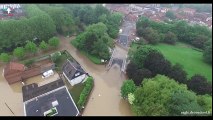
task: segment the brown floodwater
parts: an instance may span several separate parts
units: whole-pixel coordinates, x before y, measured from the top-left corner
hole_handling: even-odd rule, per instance
[[[8,83],[3,76],[2,72],[4,67],[3,65],[0,65],[0,69],[1,73],[0,78],[0,97],[1,95],[0,102],[0,116],[24,116],[23,98],[22,95],[22,83],[20,82],[15,83],[11,85],[8,84]],[[39,84],[39,86],[46,84],[53,81],[58,80],[56,79],[60,77],[59,76],[54,70],[55,74],[47,78],[43,79],[41,75],[40,75],[33,77],[30,78],[25,81],[26,84],[37,83]]]
[[[109,71],[108,72],[104,65],[97,65],[93,63],[87,58],[84,56],[70,44],[70,39],[72,38],[65,38],[61,36],[60,35],[61,41],[63,46],[61,46],[62,49],[66,49],[73,57],[73,58],[77,60],[81,65],[90,75],[94,77],[94,88],[89,99],[87,104],[84,109],[83,116],[131,116],[133,115],[130,109],[130,105],[127,101],[123,100],[120,94],[120,88],[122,84],[122,82],[127,78],[124,74],[120,72],[120,70],[119,66],[115,64],[111,67]],[[122,49],[117,46],[116,47],[117,52],[119,51],[120,54],[115,53],[120,57],[122,57],[126,56],[127,52],[128,51],[122,51]]]
[[[0,116],[23,116],[24,114],[23,104],[22,93],[22,89],[21,91],[22,84],[20,82],[10,85],[7,82],[3,76],[2,73],[4,66],[0,65],[0,74],[1,72],[0,79],[0,97],[1,95],[0,102]],[[10,110],[11,108],[11,112]]]
[[[120,93],[120,89],[122,82],[126,79],[125,75],[120,72],[119,66],[115,64],[111,67],[109,71],[106,71],[105,65],[97,65],[93,63],[84,56],[70,44],[70,38],[59,37],[61,38],[61,44],[59,49],[62,50],[66,49],[82,66],[90,75],[94,77],[95,81],[94,89],[93,90],[84,111],[83,116],[129,116],[133,115],[130,109],[129,103],[121,98]],[[0,93],[1,98],[0,101],[0,116],[24,116],[23,100],[22,95],[22,89],[21,91],[22,86],[21,81],[11,85],[9,85],[5,79],[2,74],[3,69],[4,65],[0,65]],[[40,85],[46,84],[46,83],[54,80],[58,77],[56,73],[51,77],[46,79],[42,79],[40,75],[30,78],[26,80],[26,84],[37,83]],[[116,46],[117,53],[115,55],[120,57],[124,57],[127,52]]]

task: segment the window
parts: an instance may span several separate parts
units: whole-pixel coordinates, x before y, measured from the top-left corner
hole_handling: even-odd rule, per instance
[[[79,76],[80,75],[80,71],[79,73],[76,73],[75,76]]]

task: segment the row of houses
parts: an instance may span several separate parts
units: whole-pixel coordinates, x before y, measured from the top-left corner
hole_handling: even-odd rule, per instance
[[[38,65],[35,64],[29,68],[27,67],[23,64],[15,62],[11,62],[5,66],[4,71],[3,69],[3,74],[8,83],[11,84],[18,82],[23,82],[27,79],[44,73],[50,70],[56,69],[55,68],[55,63],[54,63],[50,60],[46,59],[38,62],[42,63]],[[62,70],[63,75],[65,76],[69,83],[73,86],[82,82],[88,75],[77,62],[72,62],[69,60],[67,60],[64,64]],[[41,62],[44,61],[46,62]]]
[[[149,18],[154,21],[158,22],[166,20],[170,20],[165,15],[167,11],[172,11],[174,12],[177,19],[181,20],[185,20],[192,24],[198,24],[207,26],[210,28],[212,28],[212,15],[209,13],[198,13],[195,9],[189,8],[179,8],[176,6],[170,8],[162,7],[161,8],[160,4],[135,4],[125,5],[127,6],[120,4],[122,5],[106,5],[106,7],[112,11],[114,11],[119,12],[124,14],[128,20],[133,21],[137,21],[137,19],[141,16],[145,16]]]

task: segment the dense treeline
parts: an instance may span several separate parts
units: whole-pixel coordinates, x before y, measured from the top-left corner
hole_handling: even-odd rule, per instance
[[[145,46],[141,47],[140,47],[135,51],[129,54],[130,62],[127,67],[126,71],[129,78],[133,80],[136,85],[139,86],[144,79],[145,78],[150,78],[155,76],[158,74],[165,75],[173,79],[179,83],[187,84],[188,88],[190,89],[198,94],[202,94],[200,95],[207,94],[212,94],[212,85],[208,82],[206,78],[200,75],[195,75],[190,78],[190,80],[187,80],[187,73],[183,70],[182,66],[178,64],[172,65],[170,61],[169,61],[157,50],[149,46]],[[199,85],[196,84],[200,83],[199,84]]]
[[[187,23],[188,22],[182,21],[176,21],[167,23],[159,22],[155,22],[145,17],[142,17],[137,21],[136,26],[138,36],[142,37],[150,43],[152,44],[156,44],[159,42],[163,42],[171,44],[175,44],[177,40],[185,43],[190,44],[197,48],[207,51],[208,51],[204,58],[208,63],[212,63],[212,59],[210,54],[208,54],[212,52],[211,51],[208,43],[212,41],[212,31],[205,26],[195,25],[192,26]]]
[[[7,53],[1,53],[0,56],[0,61],[7,63],[8,62],[12,59],[16,59],[21,60],[25,59],[27,55],[34,55],[39,51],[45,51],[51,48],[53,48],[53,49],[58,47],[60,43],[59,38],[55,37],[53,37],[48,40],[48,43],[47,43],[44,41],[40,42],[38,45],[32,41],[26,41],[26,45],[22,47],[17,47],[13,50],[12,55],[11,55]]]
[[[109,48],[112,47],[113,47],[113,42],[112,37],[111,39],[107,33],[107,29],[106,25],[100,22],[100,23],[89,25],[85,31],[86,32],[84,32],[77,36],[75,40],[73,40],[73,43],[77,48],[86,52],[89,54],[97,56],[99,58],[103,59],[108,60],[110,56],[110,53]]]
[[[135,86],[133,82],[130,80],[125,80],[121,88],[121,94],[123,98],[128,100],[134,113],[139,116],[193,116],[211,116],[212,114],[212,96],[208,95],[197,95],[193,92],[189,90],[188,89],[186,85],[182,84],[180,84],[174,80],[162,75],[158,75],[153,78],[147,79],[146,79],[139,85],[141,86]],[[199,114],[187,114],[186,111],[190,112],[207,111],[207,113]]]
[[[46,5],[40,4],[42,5],[38,5],[40,9],[44,11],[51,17],[54,22],[56,26],[56,29],[59,34],[68,35],[72,35],[76,31],[76,27],[74,21],[74,17],[73,19],[72,13],[70,13],[61,5]]]
[[[1,20],[0,23],[0,52],[6,52],[10,51],[11,52],[14,48],[24,46],[26,43],[26,41],[31,41],[36,37],[40,40],[47,40],[55,34],[56,28],[54,23],[50,16],[41,10],[35,5],[26,5],[25,4],[24,9],[27,15],[26,17],[22,18],[19,20]]]
[[[64,5],[65,9],[70,13],[72,13],[76,26],[78,26],[77,30],[81,32],[85,30],[87,25],[94,24],[101,22],[105,24],[108,29],[107,28],[107,32],[111,38],[116,38],[119,32],[119,27],[121,24],[121,22],[123,15],[119,13],[110,13],[110,11],[101,5],[97,5],[94,7],[93,7],[90,5],[85,5],[74,4],[70,5]]]

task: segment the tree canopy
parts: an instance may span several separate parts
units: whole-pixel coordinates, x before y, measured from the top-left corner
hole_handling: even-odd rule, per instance
[[[53,37],[49,39],[48,42],[49,45],[56,48],[57,47],[58,47],[60,43],[59,38],[55,37]]]
[[[95,55],[101,58],[108,59],[109,59],[110,55],[109,51],[109,47],[112,47],[112,40],[107,33],[107,29],[106,25],[100,22],[100,23],[90,25],[87,27],[85,32],[77,36],[75,40],[74,40],[76,43],[76,47],[81,50],[85,51],[93,55]]]
[[[10,56],[6,53],[1,53],[0,55],[0,59],[2,62],[6,62],[6,63],[10,61]]]
[[[24,7],[24,9],[23,9],[26,13],[27,16],[21,19],[17,20],[12,19],[8,20],[1,20],[0,23],[0,29],[1,27],[0,34],[0,52],[5,52],[3,51],[11,52],[17,47],[21,47],[25,45],[27,40],[32,40],[36,37],[40,39],[46,40],[53,36],[56,30],[55,25],[53,21],[50,16],[43,11],[39,9],[36,5],[23,5]]]
[[[123,83],[122,87],[121,88],[121,96],[125,99],[129,98],[128,97],[128,94],[133,93],[134,93],[134,92],[136,89],[136,87],[133,81],[131,80],[125,80]]]
[[[175,12],[169,11],[167,11],[165,15],[167,15],[165,16],[171,19],[175,19],[176,17],[174,13]]]
[[[181,112],[190,111],[202,111],[203,109],[197,101],[197,97],[196,94],[188,90],[187,89],[186,85],[182,84],[179,84],[172,79],[170,79],[167,77],[162,75],[158,75],[153,78],[149,79],[145,79],[142,83],[142,86],[138,87],[134,93],[134,97],[135,99],[132,106],[135,113],[140,116],[162,116],[177,115],[181,115]]]
[[[191,77],[191,78],[187,83],[187,84],[189,88],[190,89],[200,95],[209,94],[211,95],[212,93],[212,86],[207,80],[204,76],[197,74],[195,74],[195,75]]]
[[[25,50],[30,53],[33,52],[31,53],[36,53],[38,49],[37,48],[36,44],[30,41],[29,40],[25,46]]]

